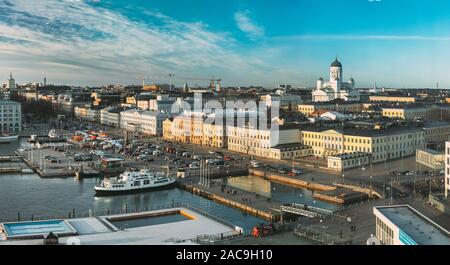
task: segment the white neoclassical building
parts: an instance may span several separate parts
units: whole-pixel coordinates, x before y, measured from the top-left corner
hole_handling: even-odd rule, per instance
[[[330,69],[330,78],[329,82],[325,82],[323,78],[319,78],[316,89],[312,93],[312,98],[314,102],[324,102],[331,101],[335,99],[342,99],[346,101],[356,101],[360,100],[360,93],[355,90],[355,82],[352,77],[348,82],[343,82],[343,68],[341,63],[337,59],[331,64]]]

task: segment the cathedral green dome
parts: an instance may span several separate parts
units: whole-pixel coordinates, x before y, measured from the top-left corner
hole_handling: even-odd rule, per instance
[[[342,68],[342,64],[339,62],[337,58],[335,60],[331,65],[331,67],[337,67]]]

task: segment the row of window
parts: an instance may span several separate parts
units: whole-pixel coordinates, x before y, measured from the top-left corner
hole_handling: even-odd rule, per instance
[[[384,244],[389,245],[393,245],[394,241],[393,242],[394,235],[394,231],[385,224],[382,220],[377,217],[376,218],[376,235],[379,240]]]

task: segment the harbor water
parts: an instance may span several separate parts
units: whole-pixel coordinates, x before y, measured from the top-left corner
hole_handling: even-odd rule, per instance
[[[75,181],[73,177],[63,178],[53,178],[43,179],[35,174],[1,174],[0,180],[0,221],[17,220],[19,211],[22,219],[29,219],[33,216],[63,216],[74,210],[77,214],[92,212],[120,211],[126,208],[130,211],[140,210],[169,204],[173,201],[186,203],[241,227],[247,232],[255,225],[264,221],[258,218],[244,214],[239,211],[200,197],[179,189],[164,190],[135,194],[106,197],[95,197],[94,187],[100,179],[85,179],[81,181]],[[289,202],[293,201],[313,205],[313,200],[309,191],[291,188],[251,177],[231,178],[228,184],[236,188],[246,190],[253,189],[261,195]],[[0,155],[11,155],[17,149],[26,144],[24,140],[20,142],[0,145]],[[330,204],[320,203],[314,206],[327,208],[336,207]]]

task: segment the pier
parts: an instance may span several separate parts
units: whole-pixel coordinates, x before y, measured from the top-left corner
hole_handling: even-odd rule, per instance
[[[200,179],[196,178],[195,179],[181,180],[178,184],[180,188],[205,198],[242,211],[246,214],[252,215],[270,222],[276,222],[280,220],[281,214],[280,208],[283,203],[260,196],[254,193],[235,189],[227,186],[225,187],[214,182],[210,187],[198,184],[199,180]]]
[[[310,182],[302,180],[297,178],[289,177],[284,176],[253,169],[249,169],[249,173],[255,176],[267,179],[268,180],[289,186],[295,187],[298,188],[304,188],[316,191],[328,191],[336,189],[336,187],[334,186],[327,185],[314,182]]]
[[[23,156],[0,156],[0,162],[21,162],[23,160]]]
[[[100,175],[99,171],[95,169],[93,165],[88,165],[93,163],[80,162],[74,163],[69,158],[61,156],[59,152],[49,149],[34,149],[21,152],[16,151],[16,154],[20,154],[23,158],[23,162],[36,173],[41,177],[45,178],[68,177],[74,177],[78,176],[78,179],[95,176],[96,177]],[[46,156],[50,156],[54,158],[59,162],[56,163],[52,163],[45,158]]]

